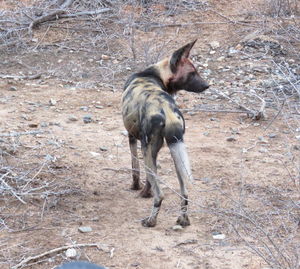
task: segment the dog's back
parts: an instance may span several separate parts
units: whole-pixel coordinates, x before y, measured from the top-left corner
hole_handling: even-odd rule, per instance
[[[173,138],[181,141],[184,131],[184,120],[182,115],[176,105],[172,96],[165,91],[164,86],[159,76],[157,76],[158,72],[154,65],[151,69],[153,76],[148,71],[146,77],[144,72],[138,73],[133,75],[126,84],[124,93],[123,94],[123,117],[125,126],[129,133],[138,139],[143,140],[142,131],[148,136],[151,135],[151,128],[161,128],[161,135],[169,142]]]

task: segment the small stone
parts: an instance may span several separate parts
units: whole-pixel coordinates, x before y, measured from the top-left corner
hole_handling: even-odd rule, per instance
[[[183,230],[183,227],[180,225],[175,225],[171,228],[175,231],[179,231]]]
[[[294,145],[293,148],[295,150],[300,150],[300,145]]]
[[[31,128],[37,128],[39,124],[37,123],[30,123],[28,126]]]
[[[226,235],[224,234],[213,234],[213,239],[218,240],[224,240],[226,237]]]
[[[129,71],[133,70],[129,67],[126,67],[127,72],[128,71]]]
[[[99,147],[100,151],[107,151],[109,150],[105,147],[100,147],[100,149]]]
[[[74,121],[78,121],[78,118],[76,116],[72,115],[71,114],[68,118],[69,121],[73,121],[74,123]]]
[[[88,111],[90,109],[86,106],[82,106],[81,108],[80,106],[80,110],[84,111]]]
[[[101,156],[101,154],[96,152],[90,152],[90,153],[93,157],[97,157]]]
[[[231,142],[236,141],[236,138],[233,136],[229,136],[231,137],[227,137],[226,140],[226,141]]]
[[[12,91],[17,91],[17,88],[13,86],[12,86],[7,90]]]
[[[55,106],[57,103],[58,102],[54,99],[50,99],[49,102],[50,106]]]
[[[261,125],[259,123],[255,123],[254,122],[253,126],[257,127]]]
[[[66,257],[71,258],[73,258],[77,256],[77,252],[76,249],[72,248],[68,248],[70,249],[67,249],[65,253]]]
[[[40,126],[44,128],[47,127],[48,127],[48,123],[46,122],[42,122],[41,121]]]
[[[220,62],[224,61],[225,57],[224,56],[220,56],[222,57],[217,58],[217,61]]]
[[[83,121],[85,124],[90,123],[93,121],[91,115],[87,115],[83,117]]]
[[[96,105],[95,108],[99,109],[103,109],[104,107],[100,105]]]
[[[83,233],[85,233],[92,232],[92,228],[88,226],[82,226],[78,228],[79,231]]]
[[[121,131],[121,134],[124,136],[128,136],[128,132],[125,130],[126,131]]]
[[[209,119],[211,120],[209,121],[218,121],[218,119],[213,117]]]
[[[101,56],[102,61],[103,60],[109,60],[110,58],[110,56],[103,54]]]
[[[209,43],[210,47],[214,50],[220,47],[220,43],[217,41],[213,41]]]
[[[259,151],[261,153],[267,153],[269,151],[265,148],[260,148]]]
[[[217,52],[213,50],[212,50],[208,53],[211,55],[215,54]]]
[[[272,133],[268,135],[270,139],[271,138],[275,138],[277,135],[273,133]]]

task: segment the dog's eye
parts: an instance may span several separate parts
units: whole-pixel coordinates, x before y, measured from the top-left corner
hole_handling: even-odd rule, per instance
[[[194,78],[197,74],[196,72],[191,72],[192,73],[189,73],[187,78],[189,79],[187,80],[190,80]]]

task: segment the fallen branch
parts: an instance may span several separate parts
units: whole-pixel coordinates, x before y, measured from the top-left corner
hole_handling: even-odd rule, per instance
[[[181,112],[200,112],[217,113],[248,113],[247,111],[241,110],[227,110],[223,109],[225,110],[219,109],[221,110],[215,109],[217,110],[211,109],[199,108],[195,108],[193,109],[181,109]]]
[[[31,256],[26,258],[22,261],[16,265],[11,268],[11,269],[15,269],[20,268],[27,265],[28,262],[37,260],[46,256],[59,252],[66,250],[70,248],[90,247],[96,247],[99,249],[101,249],[100,244],[92,243],[88,244],[77,244],[65,246],[59,247],[45,252],[35,256]]]
[[[24,135],[34,135],[42,133],[45,133],[45,131],[41,131],[37,130],[37,131],[19,132],[4,133],[0,134],[0,137],[16,137]]]
[[[24,76],[8,75],[0,74],[0,78],[5,79],[11,79],[22,80],[27,79],[31,80],[40,78],[42,74],[40,72],[39,74],[31,75]]]
[[[63,9],[57,10],[56,10],[50,13],[36,19],[31,22],[29,26],[29,33],[31,33],[33,28],[37,27],[39,24],[50,21],[57,20],[63,18],[72,18],[82,16],[86,16],[86,15],[90,16],[92,15],[96,15],[107,12],[111,10],[110,8],[103,8],[98,10],[92,11],[85,11],[79,12],[72,14],[68,14],[66,10],[61,10]]]
[[[254,96],[258,98],[261,100],[262,104],[259,110],[260,111],[258,111],[251,109],[244,105],[239,103],[235,100],[231,98],[227,95],[223,93],[216,90],[213,91],[218,95],[221,96],[235,104],[242,109],[253,118],[253,119],[258,120],[265,118],[265,113],[264,115],[265,107],[266,103],[264,99],[263,99],[257,95]]]

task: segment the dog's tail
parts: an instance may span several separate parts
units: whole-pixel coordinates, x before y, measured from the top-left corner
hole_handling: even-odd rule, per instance
[[[184,123],[181,119],[175,118],[173,120],[167,117],[165,129],[165,134],[164,136],[167,143],[176,168],[176,171],[181,184],[191,182],[193,182],[193,179],[191,171],[190,164],[187,152],[186,147],[183,141],[184,127]]]

